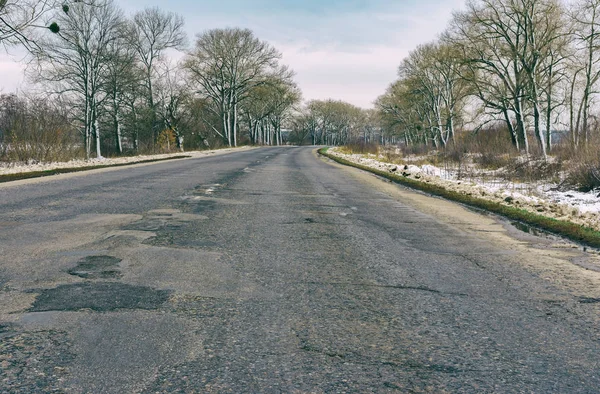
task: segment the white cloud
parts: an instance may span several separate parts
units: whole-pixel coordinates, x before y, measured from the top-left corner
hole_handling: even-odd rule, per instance
[[[359,53],[355,52],[336,51],[329,48],[324,48],[308,51],[305,45],[280,45],[275,44],[283,53],[283,62],[290,65],[296,72],[296,81],[302,89],[305,99],[325,99],[329,98],[345,100],[359,106],[367,108],[371,106],[376,97],[383,93],[388,84],[395,78],[397,65],[400,63],[401,57],[396,49],[382,46],[375,47]]]
[[[11,55],[4,53],[0,53],[0,93],[9,93],[14,92],[23,86],[24,76],[24,64],[22,61],[22,56]]]
[[[296,22],[291,27],[286,25],[281,27],[284,32],[284,40],[270,39],[271,43],[283,52],[283,61],[296,71],[297,75],[296,79],[304,94],[305,100],[330,98],[345,100],[358,106],[368,108],[378,96],[384,93],[388,85],[396,79],[397,69],[403,59],[418,45],[435,39],[445,28],[450,20],[452,11],[463,4],[463,0],[447,1],[443,6],[430,10],[418,8],[401,12],[397,10],[388,13],[376,12],[370,14],[354,13],[316,20],[310,25],[305,24],[306,34],[296,31]]]
[[[283,53],[283,62],[296,71],[296,80],[307,100],[331,98],[345,100],[362,107],[371,107],[373,102],[396,77],[397,68],[404,57],[418,45],[432,40],[443,31],[451,17],[452,11],[463,6],[464,0],[438,0],[378,1],[363,11],[343,10],[347,12],[315,14],[293,11],[280,7],[270,13],[253,11],[251,6],[227,12],[227,0],[223,0],[223,6],[206,11],[202,2],[192,4],[175,3],[169,4],[173,12],[185,9],[186,27],[192,43],[195,34],[214,28],[225,27],[246,27],[252,29],[259,38],[270,42]],[[15,57],[0,54],[0,91],[13,91],[23,85],[23,66],[14,61]],[[120,1],[129,14],[153,1],[145,0]]]

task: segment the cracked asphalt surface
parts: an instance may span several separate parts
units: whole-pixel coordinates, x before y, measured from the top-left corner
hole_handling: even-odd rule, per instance
[[[313,147],[254,149],[215,157],[182,160],[5,184],[0,187],[0,392],[137,393],[352,393],[384,392],[481,393],[597,393],[600,386],[600,271],[597,257],[560,241],[523,235],[498,219],[470,211],[459,205],[406,190],[365,173],[318,158]]]

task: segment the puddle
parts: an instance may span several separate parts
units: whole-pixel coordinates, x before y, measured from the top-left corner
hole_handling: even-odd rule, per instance
[[[89,256],[79,262],[77,266],[68,270],[69,275],[77,276],[86,279],[112,279],[121,278],[122,275],[118,268],[118,265],[122,260],[118,258],[110,256],[101,256]]]
[[[199,239],[192,235],[184,233],[186,232],[178,233],[165,231],[159,233],[155,236],[148,239],[142,242],[144,244],[159,247],[166,247],[189,248],[195,249],[198,248],[217,248],[221,245],[212,241]]]
[[[510,223],[517,229],[525,233],[530,234],[537,237],[551,238],[551,234],[548,233],[544,231],[521,222],[519,222],[515,221]]]
[[[29,310],[31,312],[58,311],[77,311],[85,309],[96,311],[113,311],[121,309],[137,309],[150,310],[157,309],[168,300],[171,292],[166,290],[158,290],[148,287],[131,285],[114,282],[78,283],[62,285],[55,288],[42,290]]]
[[[163,222],[160,220],[142,220],[128,225],[123,227],[123,230],[141,231],[148,232],[155,232],[159,230],[163,226]]]

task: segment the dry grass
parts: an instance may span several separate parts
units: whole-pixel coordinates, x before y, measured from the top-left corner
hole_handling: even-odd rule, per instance
[[[589,141],[587,147],[583,146],[574,149],[567,137],[554,145],[547,160],[543,159],[539,153],[535,139],[530,135],[530,154],[526,155],[516,149],[513,145],[507,130],[501,127],[494,127],[474,133],[462,131],[457,133],[455,141],[448,144],[445,148],[432,151],[430,145],[379,147],[375,145],[353,144],[341,148],[342,153],[377,154],[379,160],[392,164],[411,164],[420,166],[430,164],[456,174],[458,179],[477,180],[485,180],[489,177],[515,183],[538,184],[543,182],[560,184],[562,188],[570,188],[585,192],[600,189],[600,130],[591,134],[596,137]]]
[[[0,161],[11,162],[47,162],[66,161],[84,156],[83,149],[80,145],[78,132],[70,123],[66,115],[50,105],[43,99],[32,99],[28,100],[12,95],[1,95],[0,100]]]
[[[348,154],[371,154],[378,155],[380,148],[378,144],[370,143],[366,143],[362,141],[358,141],[345,145],[339,148],[341,152]]]

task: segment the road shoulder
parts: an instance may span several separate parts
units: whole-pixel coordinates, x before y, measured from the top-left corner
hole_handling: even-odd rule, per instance
[[[477,212],[458,203],[410,189],[365,171],[337,163],[320,155],[319,159],[337,168],[345,174],[368,187],[383,193],[398,201],[433,217],[441,223],[454,227],[457,231],[483,238],[493,246],[499,249],[513,251],[517,256],[516,260],[529,271],[551,282],[555,285],[579,298],[597,299],[600,295],[600,253],[577,245],[557,237],[540,237],[520,232],[508,221],[496,215]]]

